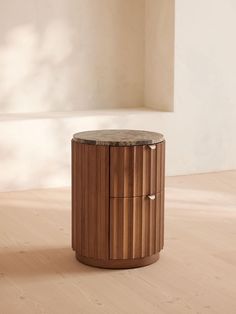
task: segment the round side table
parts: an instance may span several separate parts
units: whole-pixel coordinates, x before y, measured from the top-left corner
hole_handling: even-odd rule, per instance
[[[163,247],[164,239],[164,199],[165,141],[162,134],[147,131],[129,130],[98,130],[78,133],[74,134],[72,141],[72,247],[79,261],[88,265],[106,268],[128,268],[144,266],[159,260],[159,253]]]

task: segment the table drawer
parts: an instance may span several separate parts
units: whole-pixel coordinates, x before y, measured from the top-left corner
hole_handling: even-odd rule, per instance
[[[164,170],[165,148],[165,143],[164,141],[160,143],[152,145],[129,146],[119,147],[110,147],[110,197],[130,197],[143,196],[151,194],[156,194],[160,192],[164,189]]]
[[[151,200],[148,196],[128,198],[110,198],[110,259],[131,259],[140,258],[153,255],[160,251],[163,247],[164,223],[164,192],[152,196]]]

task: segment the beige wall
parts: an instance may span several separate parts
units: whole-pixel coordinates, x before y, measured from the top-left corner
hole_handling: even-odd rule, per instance
[[[173,78],[174,36],[174,0],[43,0],[28,0],[22,1],[11,0],[0,2],[0,105],[0,113],[15,113],[82,110],[87,109],[148,106],[156,109],[169,111],[173,109]]]
[[[145,12],[145,104],[149,107],[165,111],[172,111],[174,106],[174,32],[175,10],[175,0],[146,0]]]
[[[0,112],[32,112],[63,111],[96,108],[130,107],[143,105],[144,101],[144,10],[144,0],[138,0],[42,0],[9,0],[0,2]]]

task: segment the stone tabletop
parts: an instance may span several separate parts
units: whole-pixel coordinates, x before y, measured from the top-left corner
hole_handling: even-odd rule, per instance
[[[78,142],[81,143],[97,145],[123,146],[145,145],[150,144],[155,144],[164,141],[164,137],[162,134],[148,131],[140,130],[133,130],[121,129],[117,130],[113,129],[109,129],[105,130],[98,130],[88,131],[77,133],[73,135],[73,139]]]

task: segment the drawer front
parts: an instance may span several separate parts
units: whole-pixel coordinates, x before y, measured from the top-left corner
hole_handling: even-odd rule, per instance
[[[143,196],[151,194],[156,194],[160,192],[164,189],[164,175],[165,141],[154,145],[147,145],[119,147],[110,147],[110,197],[128,197]]]
[[[110,198],[110,259],[128,259],[141,258],[146,256],[150,256],[158,252],[163,248],[164,218],[164,206],[163,193],[156,194],[154,200],[152,200],[147,197],[121,198]]]

